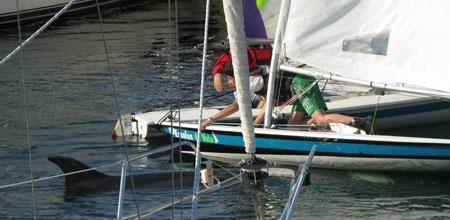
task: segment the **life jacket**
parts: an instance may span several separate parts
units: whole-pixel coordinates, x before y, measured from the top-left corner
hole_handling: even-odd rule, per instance
[[[249,68],[255,67],[261,65],[270,65],[271,61],[272,53],[272,46],[269,44],[266,44],[262,45],[247,45],[247,49],[248,57]],[[230,60],[232,56],[231,54],[231,50],[227,49],[218,60],[213,70],[214,75],[217,71],[222,72],[224,71],[224,64]],[[232,88],[236,88],[234,84],[230,84],[231,89]]]
[[[262,45],[247,45],[247,49],[248,57],[249,68],[251,68],[260,65],[270,65],[271,61],[272,53],[272,46],[269,44],[266,44]],[[231,50],[227,49],[225,53],[230,57],[231,57]]]
[[[249,66],[250,68],[258,65],[270,65],[271,61],[272,53],[272,47],[269,43],[264,45],[255,45],[247,46],[247,50],[249,58]]]

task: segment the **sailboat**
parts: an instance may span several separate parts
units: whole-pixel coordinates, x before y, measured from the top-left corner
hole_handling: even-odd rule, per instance
[[[397,91],[396,95],[407,93],[414,97],[432,100],[429,107],[444,111],[449,107],[440,108],[441,103],[447,103],[450,96],[448,71],[450,67],[446,59],[450,54],[450,50],[445,42],[450,36],[450,31],[445,29],[445,22],[450,20],[448,13],[444,10],[449,3],[445,1],[435,1],[431,3],[420,1],[327,1],[294,1],[284,0],[281,5],[275,38],[271,69],[271,77],[277,77],[279,70],[312,76],[318,79],[332,80],[391,91]],[[254,129],[257,154],[267,159],[269,163],[284,165],[297,165],[305,161],[307,155],[313,145],[317,145],[317,150],[311,167],[356,170],[417,171],[450,171],[450,139],[381,135],[369,135],[354,131],[348,132],[336,130],[291,129],[280,124],[282,120],[274,118],[270,111],[266,111],[265,125]],[[245,158],[242,129],[237,122],[228,124],[219,122],[207,127],[201,135],[202,153],[214,159],[231,161]],[[149,137],[151,132],[162,132],[192,142],[196,142],[198,125],[188,119],[181,120],[180,127],[171,129],[170,123],[163,120],[159,122],[140,114],[128,115],[128,129],[124,135],[135,134]],[[272,100],[273,94],[270,86],[267,100]],[[265,109],[275,109],[269,101]],[[392,101],[391,108],[400,101]],[[437,116],[442,122],[446,117]],[[423,106],[427,102],[415,102]],[[189,110],[179,113],[184,116]],[[223,122],[233,122],[231,118]],[[212,116],[213,111],[205,117]],[[380,104],[375,102],[373,106]]]
[[[145,217],[156,212],[172,206],[172,218],[174,218],[174,205],[192,199],[189,197],[182,198],[174,202],[174,194],[175,182],[173,167],[171,173],[158,173],[148,176],[149,178],[144,181],[146,184],[157,182],[159,184],[151,186],[165,186],[171,183],[166,182],[160,182],[162,175],[172,180],[172,202],[148,211],[140,212],[137,204],[134,179],[140,177],[132,175],[131,170],[130,162],[142,158],[169,150],[171,150],[180,145],[185,145],[193,147],[198,151],[201,148],[195,146],[189,142],[181,142],[158,148],[131,158],[127,154],[126,159],[110,165],[111,166],[122,164],[121,178],[106,175],[95,171],[98,167],[94,168],[90,168],[80,162],[68,157],[62,156],[51,156],[47,158],[56,164],[64,171],[64,175],[58,175],[34,179],[30,139],[28,135],[29,155],[29,163],[31,176],[31,180],[7,185],[0,186],[1,189],[8,188],[30,183],[32,188],[33,210],[34,218],[37,219],[36,202],[34,186],[35,182],[40,181],[47,180],[63,176],[66,176],[66,189],[88,189],[105,188],[104,185],[108,188],[108,184],[112,181],[116,187],[120,184],[119,198],[117,212],[117,219],[125,219]],[[207,169],[202,172],[202,179],[207,179],[201,183],[205,183],[206,189],[199,191],[199,180],[200,157],[196,156],[196,167],[194,181],[194,192],[192,196],[193,203],[192,208],[191,219],[196,219],[197,206],[197,197],[236,185],[244,181],[244,174],[252,175],[256,177],[258,172],[249,173],[249,166],[246,166],[246,170],[241,170],[240,174],[235,175],[227,180],[221,180],[212,174],[212,162],[208,160]],[[27,44],[41,33],[55,20],[65,11],[70,7],[75,0],[73,0],[56,14],[43,26],[23,42],[22,41],[19,46],[0,61],[0,66],[19,52],[21,53],[23,49]],[[307,164],[302,167],[301,173],[295,185],[295,195],[290,196],[290,201],[283,214],[289,220],[295,206],[296,198],[306,176]],[[134,192],[136,209],[137,213],[123,217],[123,207],[125,191],[126,186],[131,186]],[[179,177],[179,181],[183,180],[182,176],[185,175],[184,181],[193,181],[187,177],[193,172],[185,172],[180,170]],[[103,37],[105,36],[99,5],[97,1],[97,6],[101,30]],[[25,107],[27,106],[25,90],[25,77],[23,77],[23,85],[24,91]],[[103,38],[108,62],[109,64],[109,57],[105,38]],[[27,134],[29,135],[28,109],[26,108],[27,122]],[[264,217],[264,213],[257,213],[259,219]],[[241,50],[241,57],[246,56],[245,51]],[[293,173],[289,172],[288,177],[294,178]],[[20,23],[19,21],[19,37],[21,41]],[[258,211],[262,211],[262,205],[258,206]],[[255,185],[257,181],[255,177],[252,181]],[[308,160],[311,161],[313,154],[312,152]],[[259,202],[261,202],[260,196],[256,196]],[[124,147],[127,148],[126,142],[124,138]],[[22,64],[22,77],[23,75],[23,62]],[[239,53],[234,53],[237,58]],[[205,34],[205,42],[208,36]],[[111,78],[112,80],[112,72],[110,68]],[[226,174],[233,174],[231,171]],[[209,9],[209,0],[207,6]],[[18,12],[18,21],[20,16]],[[130,171],[130,175],[126,174]]]

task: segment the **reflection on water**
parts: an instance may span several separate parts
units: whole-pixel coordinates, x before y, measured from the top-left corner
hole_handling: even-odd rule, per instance
[[[24,51],[24,68],[29,115],[34,174],[37,178],[60,174],[60,169],[45,159],[50,155],[71,156],[93,167],[112,163],[125,157],[124,144],[110,139],[117,115],[98,20],[95,13],[76,17],[65,17],[30,44]],[[387,174],[357,173],[329,170],[312,170],[312,186],[305,188],[294,214],[295,218],[316,219],[383,219],[394,218],[443,219],[449,217],[450,201],[448,176],[430,176],[414,174]],[[167,1],[143,0],[131,5],[106,10],[103,14],[108,47],[110,54],[119,107],[124,112],[166,108],[170,102],[170,70],[177,64],[174,40],[168,41]],[[0,185],[29,180],[28,150],[20,64],[20,60],[18,55],[0,69],[0,109]],[[64,177],[36,183],[37,216],[42,219],[110,219],[115,217],[118,195],[118,191],[106,190],[80,193],[66,192],[64,186]],[[202,43],[204,18],[204,0],[178,1],[179,33],[179,62],[178,76],[181,90],[185,93],[200,80],[202,50],[197,46]],[[199,219],[255,219],[252,197],[253,191],[246,186],[237,186],[199,199]],[[33,216],[30,184],[0,190],[0,218],[29,219]],[[269,177],[265,183],[262,199],[266,219],[273,219],[279,216],[287,200],[289,179]],[[140,210],[150,209],[171,201],[171,189],[139,189],[136,194]],[[170,155],[164,154],[135,162],[133,172],[138,173],[163,170],[170,170]],[[225,32],[221,2],[213,2],[210,34],[211,42],[224,39]],[[0,57],[4,56],[18,45],[17,29],[0,29]],[[137,154],[171,142],[167,140],[153,140],[148,143],[130,138],[128,144],[130,154]],[[128,189],[124,206],[125,214],[132,214],[136,210],[132,191]],[[167,209],[151,217],[155,219],[169,219],[173,211]],[[222,51],[218,49],[211,49],[208,54],[210,66]],[[211,97],[219,94],[213,89],[210,77],[205,93]],[[38,24],[24,27],[23,34],[28,37],[37,28]],[[112,175],[120,175],[120,168],[100,169],[100,171]],[[184,205],[183,218],[190,218],[190,202]],[[216,102],[228,103],[234,98],[230,95],[217,98]],[[199,98],[196,92],[187,102],[192,103]],[[193,169],[193,163],[186,162],[182,165],[187,169]],[[180,218],[181,205],[175,208],[176,218]],[[189,195],[193,189],[185,188],[182,194]],[[178,190],[174,197],[179,198],[182,191]],[[177,96],[176,90],[172,90],[174,100]]]

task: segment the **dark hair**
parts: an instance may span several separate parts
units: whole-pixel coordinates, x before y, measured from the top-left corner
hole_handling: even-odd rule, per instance
[[[233,67],[231,59],[230,61],[226,62],[224,66],[224,74],[226,74],[228,76],[234,77],[234,72]]]
[[[228,76],[235,77],[234,74],[233,65],[231,60],[224,64],[224,69],[223,73]],[[260,66],[256,66],[249,68],[249,71],[250,75],[262,74],[262,68],[261,70]],[[259,71],[252,74],[253,70],[254,72],[255,70],[259,70]]]

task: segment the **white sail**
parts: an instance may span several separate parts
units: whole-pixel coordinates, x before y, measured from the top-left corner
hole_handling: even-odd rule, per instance
[[[344,77],[400,86],[405,85],[412,87],[432,89],[450,92],[450,46],[449,42],[450,32],[448,25],[450,21],[450,0],[363,0],[317,0],[313,1],[295,0],[291,4],[284,40],[287,57]]]
[[[270,39],[274,39],[277,26],[278,19],[278,15],[280,10],[281,0],[269,0],[267,1],[258,1],[258,6],[260,7],[260,11],[265,28],[266,28],[267,36]]]
[[[247,38],[274,39],[275,32],[277,27],[278,16],[281,0],[246,0],[244,3],[244,21],[246,36]]]

